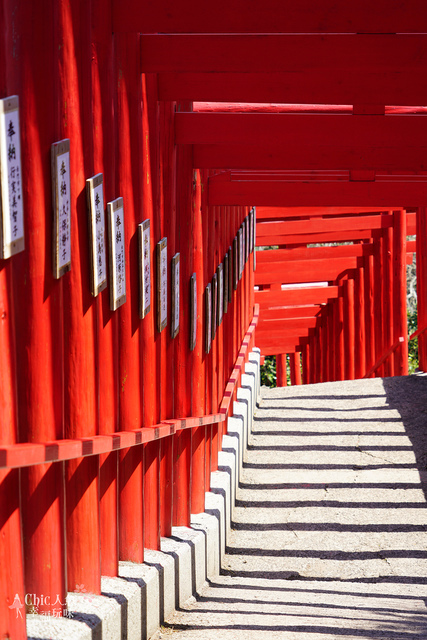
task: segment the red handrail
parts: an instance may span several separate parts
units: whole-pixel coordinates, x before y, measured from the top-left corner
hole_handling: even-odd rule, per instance
[[[385,361],[399,346],[401,344],[405,342],[405,338],[401,336],[381,357],[362,378],[369,378]]]
[[[133,430],[116,432],[110,435],[98,435],[91,437],[72,439],[63,439],[42,443],[21,443],[0,446],[0,469],[16,468],[80,458],[86,456],[97,455],[146,443],[169,436],[183,429],[191,428],[223,422],[226,420],[236,385],[239,379],[249,345],[259,319],[259,305],[255,303],[253,317],[244,338],[237,358],[224,392],[223,398],[220,405],[219,413],[202,416],[166,420],[150,427],[144,427]]]
[[[427,326],[425,326],[425,327],[417,329],[416,331],[409,336],[409,341],[411,341],[416,338],[427,330]]]

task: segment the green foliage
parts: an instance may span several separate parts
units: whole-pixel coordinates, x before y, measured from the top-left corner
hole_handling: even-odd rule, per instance
[[[408,366],[410,374],[414,373],[418,366],[418,337],[413,340],[408,342]],[[417,330],[417,310],[416,308],[413,310],[408,310],[407,316],[408,324],[408,337]]]
[[[266,356],[264,363],[261,367],[261,384],[267,386],[272,387],[276,387],[276,356]]]

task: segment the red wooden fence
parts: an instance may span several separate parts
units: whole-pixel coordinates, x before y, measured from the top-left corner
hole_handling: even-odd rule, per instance
[[[249,207],[207,206],[207,174],[193,169],[191,149],[174,144],[176,111],[191,109],[191,103],[158,102],[156,77],[140,73],[140,35],[111,34],[111,6],[102,2],[66,4],[49,1],[42,11],[6,0],[2,8],[5,27],[0,48],[0,97],[19,96],[25,236],[25,250],[0,263],[0,408],[1,526],[0,636],[25,639],[25,616],[17,616],[13,604],[16,593],[39,611],[53,614],[68,592],[83,584],[86,591],[100,593],[100,575],[117,575],[118,560],[143,561],[144,547],[159,548],[160,535],[170,535],[172,525],[189,525],[190,513],[202,512],[211,469],[216,467],[218,450],[241,369],[253,342],[255,328],[252,254],[245,257],[242,274],[207,354],[204,341],[207,320],[203,294],[249,212]],[[110,310],[110,285],[95,297],[91,292],[86,179],[102,173],[105,203],[122,196],[127,301],[115,311]],[[70,140],[71,269],[57,280],[53,273],[51,145],[63,139]],[[150,219],[151,311],[140,319],[140,260],[137,225]],[[167,237],[168,326],[159,333],[157,325],[156,243]],[[171,337],[171,258],[180,253],[179,333]],[[190,350],[190,278],[195,273],[197,306],[195,348]]]

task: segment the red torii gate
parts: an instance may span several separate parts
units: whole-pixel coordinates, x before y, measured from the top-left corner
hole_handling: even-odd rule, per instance
[[[337,322],[344,322],[344,300],[374,286],[374,275],[385,274],[384,289],[404,280],[406,207],[417,207],[417,249],[420,289],[420,326],[426,326],[427,310],[424,289],[427,278],[425,123],[420,105],[427,103],[426,72],[427,5],[424,0],[392,4],[387,0],[322,1],[242,0],[207,3],[187,1],[59,3],[50,0],[41,7],[4,0],[2,16],[5,22],[0,49],[0,84],[3,97],[20,94],[30,250],[0,265],[1,322],[2,494],[2,592],[58,594],[62,601],[67,588],[83,583],[89,591],[100,592],[100,574],[116,575],[118,559],[141,561],[144,543],[157,548],[160,534],[168,535],[172,523],[188,522],[190,495],[195,510],[203,509],[203,492],[215,467],[222,422],[255,327],[244,336],[252,317],[253,272],[247,265],[211,354],[203,354],[200,317],[196,351],[189,353],[187,324],[176,339],[157,333],[153,313],[140,322],[134,291],[138,290],[136,229],[142,209],[151,222],[152,244],[167,235],[171,252],[180,250],[183,279],[197,273],[198,301],[251,205],[326,207],[378,208],[397,211],[393,237],[396,277],[391,281],[391,226],[357,231],[357,238],[374,245],[374,255],[364,256],[365,271],[328,288],[334,311],[303,346],[308,381],[323,379],[315,355],[337,332]],[[110,311],[107,291],[94,300],[87,285],[88,258],[84,182],[96,172],[104,172],[107,201],[120,193],[129,213],[124,224],[129,272],[128,304],[115,314]],[[55,282],[46,268],[50,233],[49,145],[64,137],[70,138],[74,221],[73,268],[63,281]],[[190,113],[195,100],[275,103],[255,115],[243,106],[240,113]],[[381,298],[369,294],[365,312],[367,338],[366,365],[381,355],[372,317],[381,311]],[[22,640],[26,628],[4,599],[0,606],[0,632]],[[316,243],[355,240],[353,229],[316,232]],[[21,472],[25,498],[21,509],[17,469],[25,463],[29,468]],[[304,244],[300,226],[294,235],[283,235],[289,244]],[[349,375],[326,360],[326,375]],[[62,463],[65,467],[67,511],[62,503]],[[421,361],[426,365],[426,343],[420,336]],[[64,554],[64,513],[67,518],[67,560]],[[183,306],[189,306],[189,288],[183,287]],[[25,560],[20,556],[22,534],[25,541]],[[345,320],[350,334],[354,327],[350,316]],[[259,291],[260,300],[276,292]],[[172,436],[178,457],[172,460]],[[307,105],[290,109],[280,103]],[[180,482],[171,482],[173,467]],[[191,463],[194,483],[188,484]],[[323,304],[313,293],[312,304]],[[403,301],[403,286],[395,294]],[[289,154],[279,146],[289,144]]]

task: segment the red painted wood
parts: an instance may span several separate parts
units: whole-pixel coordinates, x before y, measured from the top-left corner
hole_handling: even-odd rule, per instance
[[[303,384],[308,384],[310,375],[309,370],[309,349],[308,342],[303,344],[302,351],[302,380]]]
[[[283,263],[282,269],[279,268],[280,263],[274,263],[271,265],[258,265],[255,275],[255,285],[263,285],[278,282],[284,284],[290,283],[319,282],[335,280],[342,272],[358,267],[358,258],[335,258],[337,259],[321,260],[295,261]]]
[[[301,366],[300,353],[296,352],[290,354],[290,362],[291,384],[294,385],[301,385],[302,381],[301,380]]]
[[[355,312],[355,378],[357,379],[362,378],[366,371],[365,343],[366,339],[365,324],[365,291],[364,286],[365,282],[364,277],[364,266],[357,268],[355,275],[355,290],[354,294]]]
[[[202,189],[200,172],[194,170],[193,177],[193,190],[192,211],[194,218],[194,270],[197,276],[197,298],[199,310],[198,315],[196,344],[192,370],[192,415],[203,415],[205,411],[205,379],[204,328],[205,311],[203,307],[205,284],[203,262],[203,256],[204,248],[201,203],[201,193]],[[205,477],[204,473],[205,461],[205,448],[204,444],[205,428],[199,427],[193,431],[192,448],[192,463],[191,470],[192,474],[191,491],[191,513],[199,513],[204,510],[205,492]]]
[[[397,339],[397,340],[382,356],[366,374],[363,378],[367,378],[373,375],[383,363],[397,351],[405,342],[405,338],[402,336]]]
[[[189,349],[190,337],[189,311],[190,307],[190,279],[193,272],[193,256],[194,218],[192,210],[192,173],[191,150],[180,148],[177,152],[177,216],[179,220],[176,231],[176,242],[180,252],[180,270],[181,274],[180,301],[180,329],[175,341],[175,414],[182,417],[191,415],[191,377],[186,373],[191,370],[193,356]],[[174,480],[173,505],[173,524],[179,526],[190,526],[190,520],[191,430],[185,430],[174,437],[174,463],[173,476]],[[190,108],[192,105],[179,105],[179,108]]]
[[[321,307],[320,305],[311,305],[313,306],[283,307],[276,307],[270,308],[266,307],[262,309],[262,317],[261,322],[268,320],[272,320],[296,318],[312,318],[320,311]]]
[[[367,255],[374,250],[369,244],[359,244],[355,245],[349,245],[326,247],[310,247],[283,249],[279,249],[268,251],[258,251],[257,260],[258,265],[267,264],[275,264],[286,262],[293,260],[331,259],[349,257],[357,257]]]
[[[335,345],[336,353],[335,376],[336,380],[345,380],[345,353],[344,330],[344,324],[345,320],[344,315],[344,284],[343,280],[338,280],[339,284],[342,288],[342,293],[337,300],[337,307],[335,321],[335,338],[336,342]]]
[[[277,387],[282,387],[287,386],[287,353],[284,353],[276,355],[276,383]]]
[[[345,378],[349,380],[355,379],[355,320],[354,297],[354,278],[349,278],[344,281],[344,317],[345,361]]]
[[[371,216],[358,216],[333,219],[313,219],[308,226],[307,221],[301,220],[281,222],[263,222],[257,223],[257,239],[261,240],[262,236],[302,234],[307,233],[311,234],[338,231],[376,229],[385,228],[392,225],[392,219],[390,215],[386,215],[380,216],[375,215]]]
[[[212,384],[210,391],[212,405],[211,406],[211,413],[216,412],[218,405],[218,381],[220,362],[220,352],[222,349],[222,341],[220,338],[219,328],[215,320],[213,331],[215,338],[212,348]],[[209,230],[211,233],[209,237],[209,242],[212,252],[211,273],[216,275],[216,270],[219,263],[219,244],[221,232],[220,219],[221,215],[221,211],[219,207],[211,207],[208,214],[211,221]],[[213,425],[211,429],[212,434],[210,470],[216,472],[218,465],[218,453],[220,436],[217,425]],[[216,300],[216,307],[218,315],[218,294]],[[219,288],[219,283],[217,278],[217,293]]]
[[[160,103],[159,112],[160,123],[159,130],[160,144],[159,148],[161,189],[160,196],[160,213],[163,236],[167,237],[168,247],[168,283],[171,279],[171,259],[177,250],[176,239],[176,149],[173,142],[174,132],[174,119],[175,105],[171,103]],[[168,326],[160,333],[161,354],[160,415],[162,420],[174,417],[174,393],[170,391],[175,387],[174,373],[175,343],[171,336],[170,330],[171,316],[171,285],[168,284]],[[160,445],[160,536],[170,536],[172,532],[173,472],[173,438],[163,439]]]
[[[379,360],[387,346],[384,342],[383,319],[383,286],[384,282],[383,257],[383,251],[382,247],[383,243],[382,235],[379,231],[374,238],[374,311],[373,319],[375,330],[375,361]],[[384,376],[384,367],[381,366],[377,371],[378,376]]]
[[[114,84],[112,80],[114,73],[112,43],[109,30],[111,19],[111,11],[101,6],[102,0],[98,0],[93,7],[99,18],[92,23],[92,53],[91,66],[93,134],[93,173],[104,173],[104,194],[105,202],[111,201],[116,197],[115,182],[115,153],[110,153],[115,147],[114,108]],[[96,353],[97,365],[98,429],[100,435],[114,433],[118,427],[118,365],[117,350],[118,328],[116,315],[110,309],[108,288],[97,296],[97,348]],[[117,476],[117,452],[100,456],[100,503],[101,573],[107,576],[116,576],[118,571]]]
[[[283,145],[287,145],[287,150],[299,158],[298,148],[311,145],[313,150],[322,149],[327,146],[334,147],[330,157],[339,157],[338,149],[355,151],[362,147],[369,157],[375,158],[380,150],[387,147],[391,155],[396,150],[403,151],[405,140],[416,147],[414,151],[416,158],[423,147],[418,139],[425,131],[424,114],[412,115],[378,115],[320,114],[258,113],[182,112],[176,114],[175,140],[177,144],[210,145],[228,146],[239,145],[250,148],[261,146],[277,150]],[[289,167],[284,164],[277,168],[284,169],[292,168],[298,170],[311,168],[310,158],[305,158],[305,163],[293,162]],[[399,165],[390,167],[401,171],[406,165],[407,152]],[[352,168],[358,168],[358,158],[354,156]],[[342,168],[335,165],[322,167],[335,170]],[[325,150],[324,160],[328,157]],[[349,169],[347,165],[341,169]],[[366,168],[364,163],[360,168]],[[238,168],[244,168],[241,164]]]
[[[316,326],[317,319],[315,316],[310,318],[303,318],[289,319],[285,318],[264,320],[262,317],[259,323],[257,330],[257,336],[266,333],[279,331],[285,334],[288,332],[298,332],[299,330]]]
[[[278,242],[280,246],[284,246],[290,249],[303,246],[309,244],[316,244],[321,243],[354,241],[365,240],[369,240],[373,234],[373,230],[357,230],[353,231],[348,231],[323,233],[307,234],[283,236],[265,236],[257,240],[257,247],[275,246]]]
[[[257,221],[260,222],[264,220],[285,220],[288,218],[338,217],[351,214],[358,215],[372,213],[380,213],[384,211],[384,208],[365,207],[291,207],[257,206],[256,210],[257,214]]]
[[[379,181],[371,182],[358,182],[332,181],[328,183],[318,182],[305,183],[291,179],[287,182],[267,181],[210,183],[208,196],[210,205],[231,204],[235,205],[249,203],[253,205],[274,206],[280,206],[284,201],[289,206],[382,206],[388,209],[393,208],[393,203],[401,202],[403,206],[423,206],[427,205],[426,182],[406,179],[396,182]],[[240,168],[244,162],[252,162],[253,156],[249,149],[245,153],[245,159],[237,159]],[[231,166],[231,153],[226,153],[227,167]],[[213,166],[222,166],[219,158],[212,159]],[[222,147],[217,147],[222,153]]]
[[[365,317],[366,343],[366,348],[365,352],[366,356],[366,368],[369,369],[375,364],[375,333],[373,320],[374,310],[374,260],[373,256],[370,256],[365,259],[364,285],[365,293]]]
[[[118,337],[119,355],[119,420],[120,430],[140,429],[142,422],[140,393],[141,381],[139,346],[138,279],[137,275],[138,249],[136,230],[140,217],[141,193],[138,167],[141,159],[141,129],[138,124],[142,114],[140,107],[142,96],[139,92],[140,80],[135,63],[135,58],[139,49],[139,36],[120,36],[114,42],[117,97],[117,111],[115,119],[117,128],[117,151],[116,190],[124,199],[124,221],[125,245],[128,249],[127,254],[126,303],[118,309],[119,333]],[[142,562],[144,549],[142,496],[143,486],[143,452],[141,447],[120,451],[119,460],[119,557],[125,561]]]
[[[17,436],[16,414],[19,417],[19,440],[35,442],[62,436],[63,351],[60,302],[61,286],[53,279],[50,259],[51,235],[50,217],[43,214],[51,211],[50,166],[43,160],[50,155],[50,144],[58,133],[52,77],[47,78],[46,67],[56,79],[56,67],[52,49],[44,43],[53,39],[53,23],[44,21],[42,14],[7,1],[2,8],[3,26],[1,83],[2,97],[17,93],[20,98],[21,151],[22,167],[22,193],[24,204],[25,250],[1,265],[2,275],[3,332],[10,332],[8,345],[2,343],[5,349],[3,365],[10,359],[10,369],[1,373],[6,386],[2,393],[6,414],[13,420],[10,425],[2,424],[5,441],[12,442]],[[17,591],[3,591],[1,611],[5,616],[0,625],[17,634],[18,638],[26,637],[21,622],[11,622],[12,615],[17,618],[24,612],[5,608],[7,599],[12,606],[16,592],[22,597],[23,585],[23,563],[25,572],[25,589],[33,593],[47,595],[49,604],[38,602],[40,612],[52,613],[52,605],[58,595],[65,600],[65,564],[63,545],[63,479],[59,465],[47,465],[19,473],[2,474],[2,518],[1,525],[5,548],[2,554],[10,551],[10,557],[3,559],[3,571],[11,574],[4,578],[4,586],[17,587]],[[41,573],[39,563],[55,569]],[[18,403],[13,409],[7,400],[9,394],[14,394],[9,400]],[[13,33],[9,33],[6,24],[14,24]],[[7,378],[16,373],[16,381]],[[22,532],[18,521],[22,517]],[[13,532],[15,539],[9,537]]]
[[[143,130],[142,143],[142,168],[143,174],[142,189],[143,218],[150,218],[151,275],[151,310],[142,321],[140,330],[142,362],[142,423],[144,427],[149,427],[157,422],[157,405],[156,388],[158,364],[156,356],[156,310],[155,287],[156,243],[154,211],[156,168],[154,161],[156,149],[155,143],[156,129],[158,124],[157,114],[151,111],[149,119],[149,107],[157,101],[155,77],[146,77],[142,74],[142,126]],[[144,498],[143,502],[144,512],[144,548],[160,549],[160,478],[159,474],[160,462],[159,443],[154,442],[145,446],[144,459],[144,481],[143,486]]]
[[[255,302],[259,304],[262,310],[267,307],[310,304],[320,304],[328,302],[328,300],[338,297],[339,293],[339,286],[327,286],[307,287],[286,289],[279,291],[255,291]]]
[[[19,496],[19,472],[15,470],[1,470],[0,475],[0,534],[2,542],[0,549],[0,560],[2,568],[0,586],[2,597],[0,601],[0,636],[26,640],[25,616],[16,615],[18,611],[12,608],[16,593],[20,601],[24,602],[25,595]],[[17,428],[15,374],[15,359],[13,335],[13,318],[11,304],[11,266],[10,261],[0,261],[0,428],[2,444],[15,444],[17,435]],[[3,87],[4,79],[0,70],[0,80]]]
[[[308,169],[367,169],[388,170],[392,169],[421,171],[427,168],[425,161],[426,148],[422,142],[426,134],[426,127],[423,115],[395,115],[391,116],[347,115],[272,114],[204,113],[177,113],[176,126],[176,143],[181,144],[194,144],[194,166],[204,168],[215,167],[277,169],[299,169],[303,166]]]
[[[384,326],[384,344],[388,345],[392,344],[394,339],[393,322],[393,317],[394,313],[393,308],[393,228],[389,228],[385,230],[383,238],[383,273],[384,277],[383,290]],[[394,376],[394,358],[389,358],[385,361],[384,368],[384,376]],[[407,249],[409,244],[407,242]]]
[[[395,341],[403,335],[404,339],[399,348],[394,353],[394,361],[395,375],[408,375],[408,351],[407,328],[406,293],[406,237],[407,233],[405,212],[402,210],[397,210],[392,213],[394,218],[393,237],[393,305],[394,311],[393,326]]]
[[[331,34],[327,35],[301,34],[296,35],[282,34],[188,34],[164,34],[143,34],[141,50],[141,71],[156,73],[186,72],[195,73],[270,73],[288,72],[297,73],[314,71],[326,81],[337,78],[337,60],[346,59],[345,71],[341,70],[343,82],[350,75],[355,84],[365,86],[367,74],[372,84],[372,77],[388,74],[389,80],[406,74],[408,68],[421,74],[427,73],[426,36],[410,34]]]
[[[376,0],[374,4],[365,0],[348,2],[344,5],[338,4],[333,0],[328,0],[320,5],[313,0],[302,0],[297,4],[284,4],[278,0],[269,0],[261,5],[253,0],[249,2],[236,2],[230,4],[224,0],[220,0],[215,6],[201,5],[193,0],[187,0],[177,5],[170,0],[163,0],[152,5],[147,5],[134,1],[122,4],[116,0],[113,4],[113,32],[126,31],[152,33],[307,33],[315,32],[326,33],[366,33],[427,32],[427,12],[424,3],[420,0],[413,0],[410,6],[398,3],[391,5],[385,0]]]
[[[425,207],[420,207],[417,211],[416,226],[417,262],[417,298],[418,326],[423,327],[427,325],[427,311],[425,287],[426,287],[427,267],[427,212]],[[419,360],[419,366],[420,370],[425,371],[427,367],[427,336],[424,334],[419,336],[418,340]]]
[[[357,103],[362,94],[369,104],[385,103],[389,105],[414,105],[425,104],[426,88],[417,81],[418,72],[416,68],[408,68],[399,78],[389,73],[380,73],[373,71],[365,76],[353,69],[347,72],[337,67],[326,74],[319,73],[317,69],[308,68],[303,70],[266,73],[159,73],[159,98],[165,100],[192,100],[213,102],[278,103],[327,104],[331,102],[336,105],[351,105]]]
[[[331,346],[335,344],[334,325],[334,315],[336,304],[332,302],[326,306],[327,316],[327,332],[328,330],[327,339],[328,344],[327,355],[327,363],[328,367],[327,374],[327,381],[332,381],[335,379],[334,374],[335,373],[334,366],[334,348]]]

